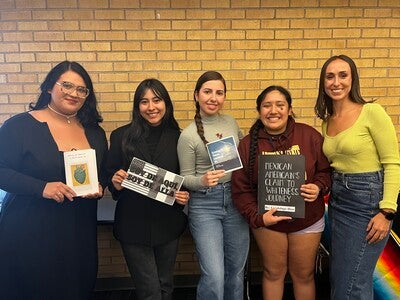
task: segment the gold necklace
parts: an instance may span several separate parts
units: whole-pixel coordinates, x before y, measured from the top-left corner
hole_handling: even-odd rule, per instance
[[[70,124],[71,124],[70,118],[73,118],[77,116],[77,112],[73,113],[75,114],[67,115],[59,112],[54,109],[48,104],[47,107],[53,112],[57,114],[66,118],[67,119],[67,123]]]

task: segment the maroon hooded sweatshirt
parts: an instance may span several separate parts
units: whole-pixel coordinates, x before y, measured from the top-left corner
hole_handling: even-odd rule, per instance
[[[243,164],[243,168],[232,172],[232,198],[235,205],[241,214],[245,217],[251,228],[265,227],[262,216],[263,215],[258,213],[257,192],[258,178],[258,155],[270,153],[291,154],[291,149],[296,149],[296,154],[300,154],[305,155],[306,183],[315,183],[320,189],[320,193],[317,199],[312,202],[305,202],[305,218],[295,218],[291,220],[278,222],[277,224],[268,226],[269,229],[281,232],[289,233],[301,230],[310,226],[316,222],[323,216],[325,209],[323,197],[330,191],[331,183],[331,170],[330,165],[322,150],[323,138],[320,133],[311,126],[301,123],[296,123],[292,117],[289,117],[287,127],[285,132],[279,135],[271,135],[267,133],[262,129],[258,131],[258,147],[252,174],[252,178],[249,178],[249,159],[250,135],[245,136],[239,143],[238,150]]]

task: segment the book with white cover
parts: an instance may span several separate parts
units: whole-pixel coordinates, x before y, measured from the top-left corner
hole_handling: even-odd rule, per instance
[[[173,205],[175,200],[175,193],[180,190],[184,179],[184,177],[151,164],[138,158],[134,157],[127,172],[129,176],[120,184],[124,187],[139,193],[153,199],[169,205]]]
[[[86,149],[84,150],[76,150],[64,152],[64,160],[66,180],[66,184],[70,187],[76,192],[77,196],[81,196],[89,194],[98,193],[99,191],[98,172],[97,174],[96,155],[94,149]]]

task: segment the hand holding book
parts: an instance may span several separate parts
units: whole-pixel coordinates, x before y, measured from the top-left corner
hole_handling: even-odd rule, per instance
[[[311,183],[307,184],[305,184],[301,185],[300,189],[301,193],[301,196],[304,197],[304,201],[308,202],[312,202],[316,200],[317,199],[320,192],[320,188],[315,184]]]
[[[263,221],[266,227],[276,224],[281,221],[285,220],[289,220],[293,218],[289,216],[279,216],[273,215],[277,212],[277,208],[273,207],[275,208],[272,208],[268,211],[263,214]]]
[[[175,194],[175,202],[176,202],[181,205],[186,205],[188,203],[190,196],[189,192],[187,191],[176,191]]]
[[[113,175],[111,180],[115,189],[119,191],[123,189],[122,184],[123,180],[125,180],[128,176],[128,172],[122,169],[121,169],[116,172],[115,171],[114,175]]]
[[[48,199],[52,199],[59,203],[63,202],[66,197],[69,201],[73,201],[73,197],[77,196],[75,192],[72,188],[61,182],[48,182],[45,186],[45,187],[42,194],[43,197]]]
[[[219,179],[225,175],[225,170],[211,170],[213,171],[209,171],[202,176],[202,179],[203,185],[210,187],[214,186],[218,184]]]
[[[98,192],[91,193],[85,194],[87,195],[82,195],[82,198],[90,199],[94,199],[99,198],[103,196],[103,188],[100,184],[99,182],[98,187]]]

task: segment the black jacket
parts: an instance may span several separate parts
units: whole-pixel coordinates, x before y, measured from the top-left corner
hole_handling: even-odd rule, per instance
[[[172,206],[157,201],[125,188],[120,191],[116,191],[111,182],[111,178],[116,171],[120,169],[128,170],[130,162],[125,160],[122,149],[122,141],[124,133],[129,128],[129,124],[116,129],[112,132],[110,138],[110,147],[107,165],[107,169],[110,177],[109,184],[109,188],[114,199],[118,201],[116,207],[114,225],[114,236],[122,243],[147,245],[152,246],[160,245],[178,238],[182,234],[186,227],[187,223],[187,216],[182,212],[183,206],[176,203]],[[180,132],[176,130],[165,128],[159,141],[156,151],[151,155],[146,142],[144,139],[139,142],[134,154],[134,156],[145,161],[174,173],[179,174],[179,165],[176,147]]]

